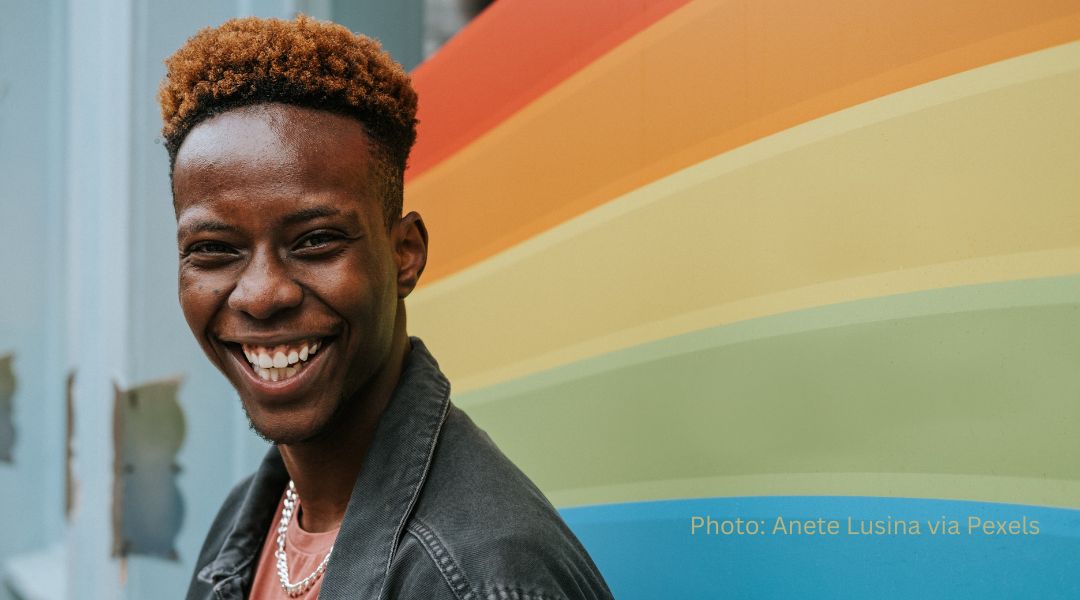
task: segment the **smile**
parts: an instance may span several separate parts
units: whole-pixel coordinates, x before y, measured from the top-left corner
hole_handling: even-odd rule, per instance
[[[307,365],[309,359],[317,353],[322,342],[320,339],[298,341],[294,343],[277,345],[272,347],[246,344],[241,345],[243,353],[254,372],[260,379],[274,382],[286,380],[297,376]]]

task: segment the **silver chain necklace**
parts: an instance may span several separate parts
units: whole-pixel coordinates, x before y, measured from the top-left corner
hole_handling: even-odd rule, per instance
[[[333,545],[315,570],[305,578],[294,583],[290,583],[289,571],[285,549],[286,533],[299,498],[292,480],[290,480],[286,492],[281,517],[277,532],[277,549],[275,553],[277,561],[277,570],[280,582],[285,592],[291,597],[297,597],[306,592],[319,578],[325,571],[333,549]]]

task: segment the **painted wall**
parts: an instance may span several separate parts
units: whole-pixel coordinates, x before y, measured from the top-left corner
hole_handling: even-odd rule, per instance
[[[1080,443],[1080,229],[1080,7],[1074,2],[657,1],[648,2],[498,2],[414,74],[421,97],[421,131],[407,183],[406,206],[424,215],[433,243],[424,285],[409,299],[410,329],[423,337],[455,384],[455,399],[550,496],[585,542],[619,598],[806,597],[1075,597],[1080,595]],[[835,534],[793,533],[790,520],[838,522]]]
[[[7,17],[0,21],[0,239],[3,243],[0,277],[4,290],[0,313],[0,354],[14,353],[13,370],[17,379],[13,415],[16,436],[12,464],[0,463],[0,510],[7,535],[0,536],[0,558],[30,550],[43,538],[61,535],[62,491],[63,403],[41,401],[45,398],[62,399],[66,356],[62,341],[65,330],[62,263],[64,254],[63,187],[59,183],[63,163],[50,158],[63,154],[63,102],[57,91],[63,84],[64,68],[56,53],[62,51],[62,12],[47,3],[3,3]]]

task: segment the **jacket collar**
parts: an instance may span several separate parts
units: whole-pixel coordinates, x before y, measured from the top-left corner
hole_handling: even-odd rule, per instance
[[[382,598],[392,559],[428,473],[437,440],[449,406],[450,385],[420,338],[411,337],[411,350],[406,358],[398,385],[381,417],[354,488],[329,561],[320,593],[320,600],[354,598]],[[233,528],[214,561],[200,571],[198,577],[222,591],[224,587],[237,587],[236,576],[250,581],[254,565],[280,496],[289,478],[276,447],[272,447],[256,472],[241,502]]]

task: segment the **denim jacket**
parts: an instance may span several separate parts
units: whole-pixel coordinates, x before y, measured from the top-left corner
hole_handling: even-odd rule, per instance
[[[398,385],[379,422],[373,441],[354,486],[322,584],[320,599],[529,600],[576,600],[611,599],[611,593],[588,554],[535,485],[502,454],[487,435],[449,401],[450,384],[422,342],[415,336]],[[238,600],[246,597],[252,583],[255,565],[278,502],[289,478],[276,447],[272,447],[255,473],[237,485],[228,496],[213,523],[201,551],[186,599]]]

